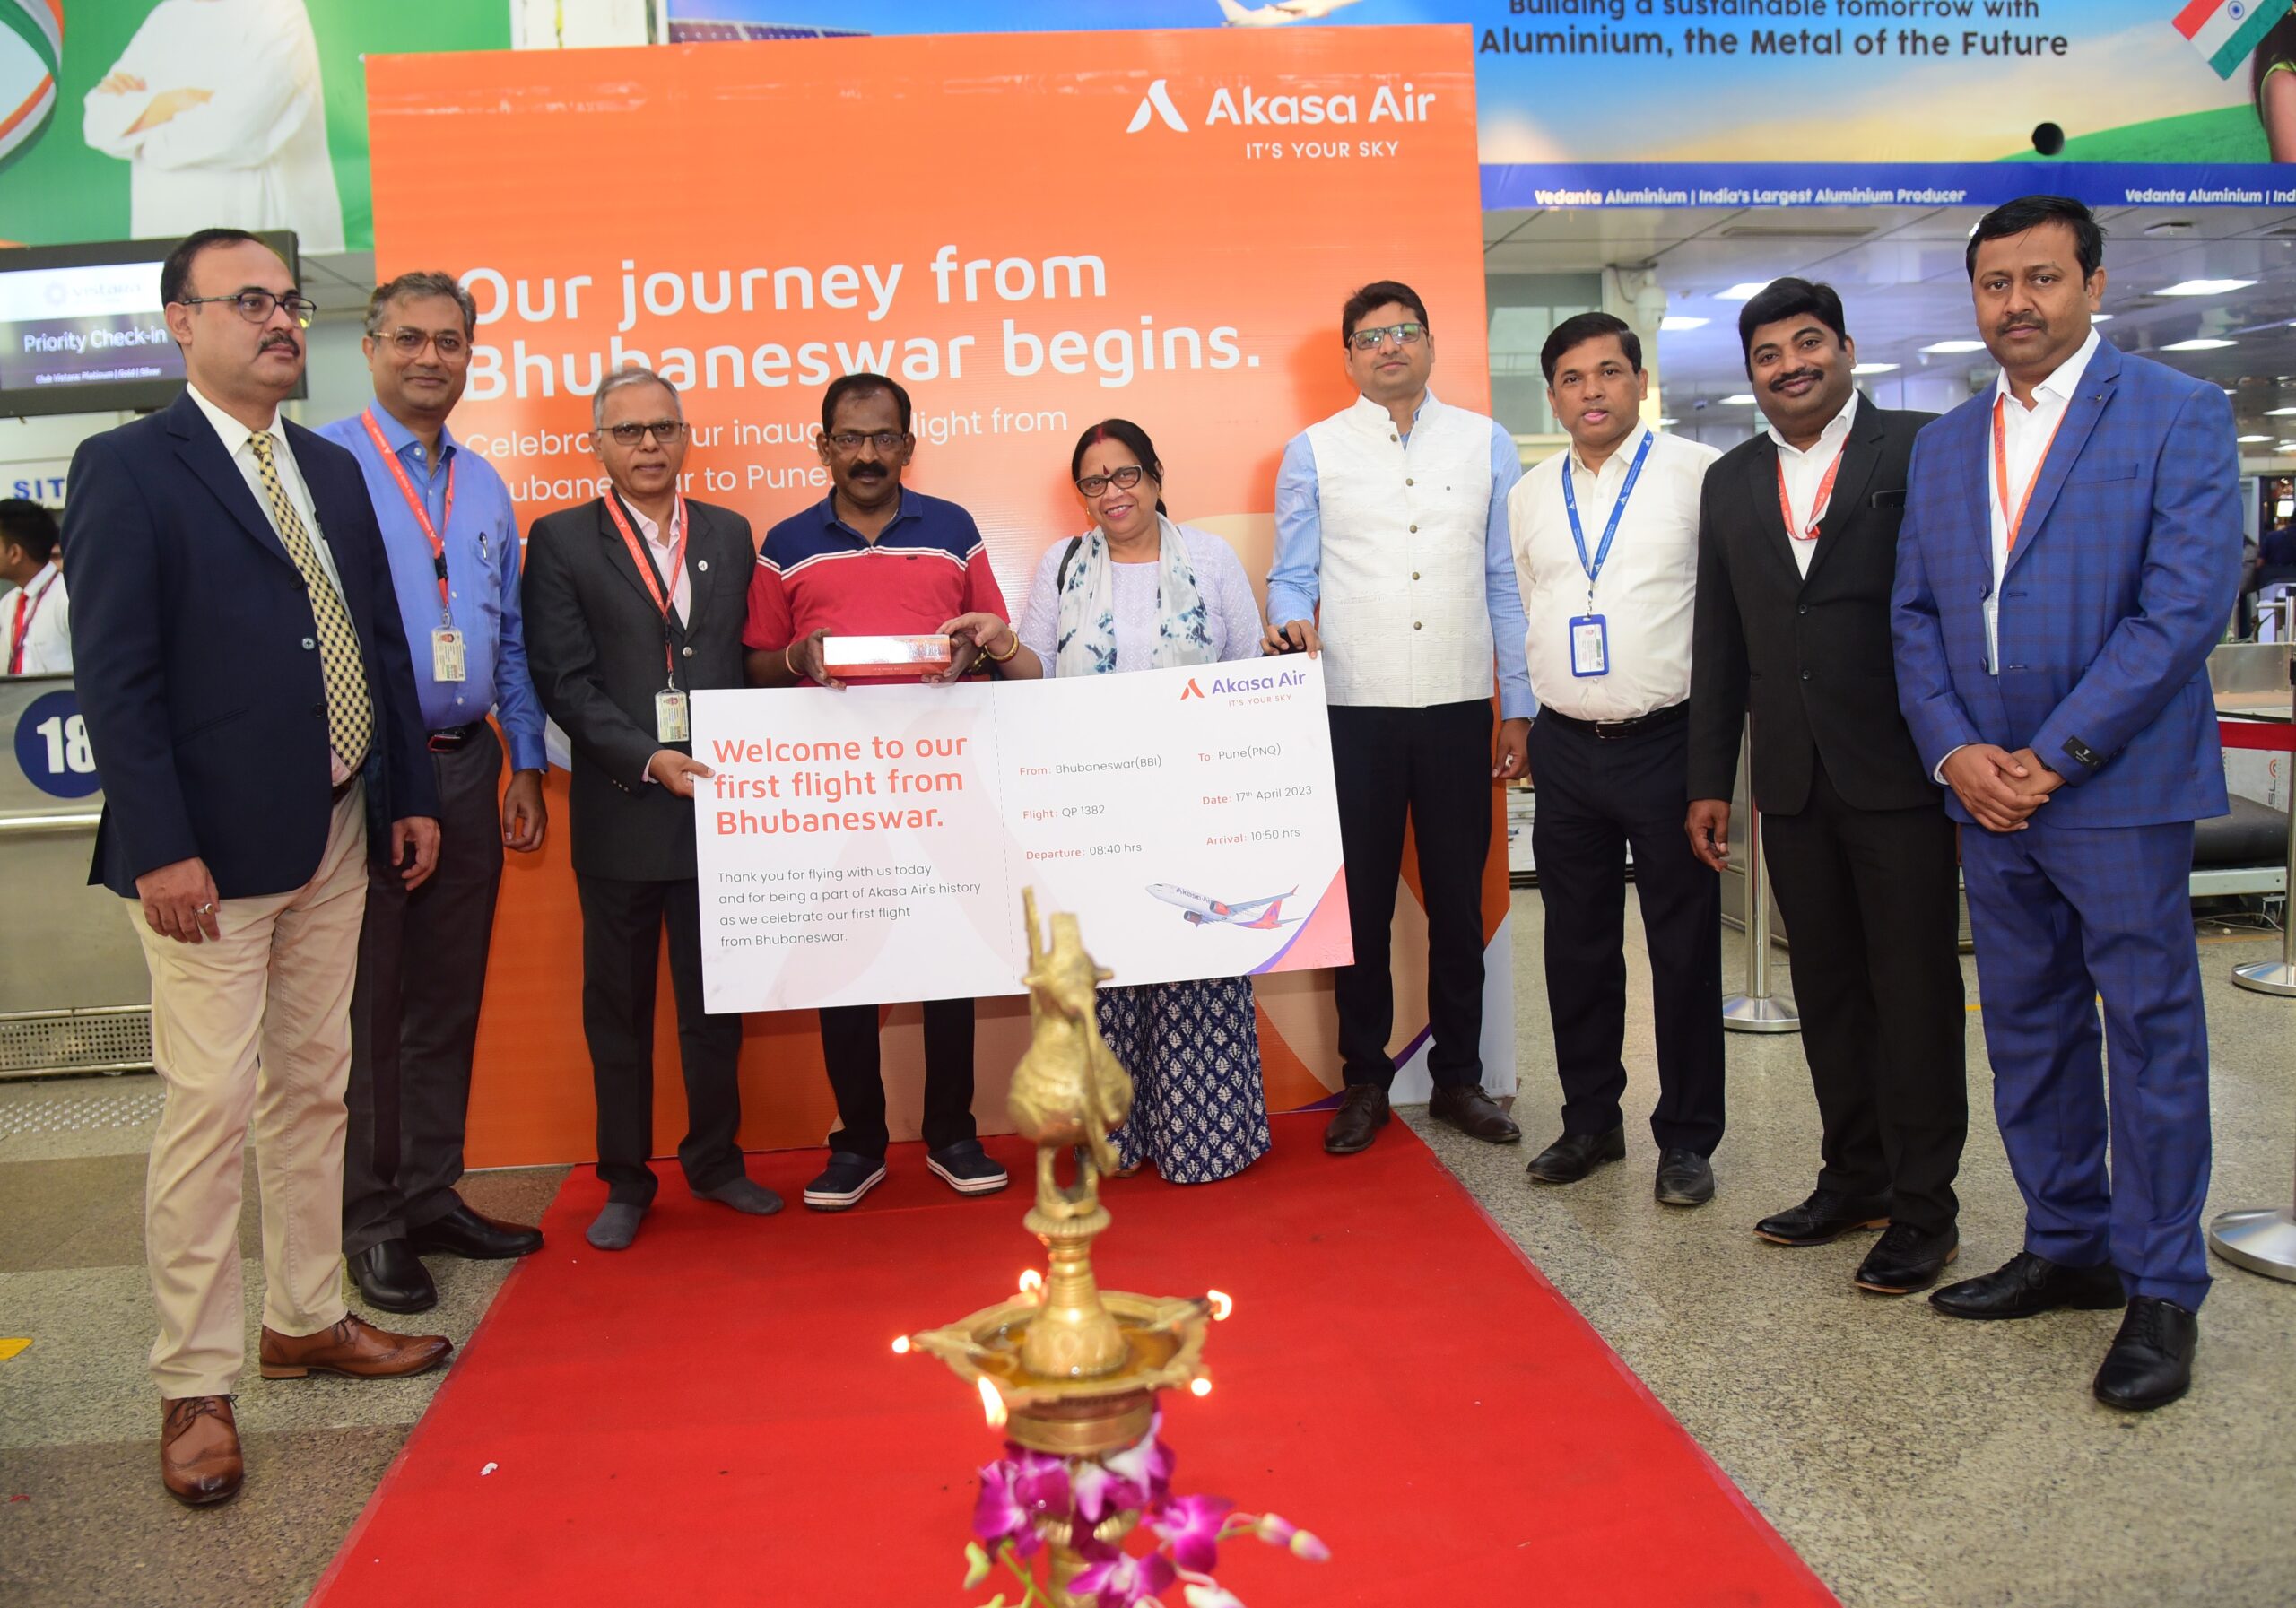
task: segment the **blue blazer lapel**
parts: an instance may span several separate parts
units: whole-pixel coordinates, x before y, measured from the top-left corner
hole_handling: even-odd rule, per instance
[[[188,469],[220,500],[245,532],[264,550],[291,569],[293,564],[277,535],[210,422],[187,391],[169,409],[166,417],[168,429],[176,440],[178,453]]]
[[[2004,568],[2005,576],[2014,569],[2047,527],[2048,517],[2066,482],[2071,465],[2077,461],[2097,423],[2110,402],[2122,366],[2120,353],[2111,343],[2100,340],[2041,465],[2013,547]]]

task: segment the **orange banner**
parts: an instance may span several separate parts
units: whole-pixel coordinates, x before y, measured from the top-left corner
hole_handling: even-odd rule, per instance
[[[1158,443],[1173,517],[1228,536],[1257,578],[1268,568],[1275,466],[1288,437],[1351,400],[1337,331],[1341,301],[1365,280],[1402,278],[1428,301],[1440,395],[1481,409],[1489,395],[1470,33],[1442,27],[839,39],[624,49],[378,57],[368,63],[378,274],[443,267],[472,288],[482,317],[469,388],[452,427],[504,474],[526,518],[596,496],[604,485],[588,445],[589,395],[612,367],[640,361],[679,384],[695,432],[685,490],[767,526],[829,492],[812,440],[827,380],[862,369],[900,378],[917,405],[912,484],[972,510],[1015,611],[1042,550],[1085,527],[1066,470],[1076,435],[1104,416],[1135,419]],[[544,856],[513,865],[504,886],[469,1134],[473,1165],[587,1157],[591,1119],[578,1010],[579,940],[561,813]],[[746,1144],[818,1143],[831,1123],[810,1016],[752,1019],[744,1065]],[[1335,1079],[1326,990],[1262,995],[1270,1106],[1313,1100]],[[1001,1114],[1001,1078],[1025,1039],[1024,1011],[983,1004],[981,1110]],[[658,1036],[660,1133],[678,1132],[674,1035],[665,985]],[[1398,1048],[1424,1030],[1418,963],[1398,943]],[[915,1112],[913,1032],[888,1043],[896,1129]],[[1488,926],[1505,912],[1502,865]]]

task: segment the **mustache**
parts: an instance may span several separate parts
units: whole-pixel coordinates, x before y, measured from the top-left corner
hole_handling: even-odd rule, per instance
[[[881,478],[890,471],[883,464],[870,463],[866,464],[857,464],[848,469],[848,474],[856,478]]]
[[[259,352],[271,350],[274,347],[282,347],[292,352],[300,352],[301,349],[299,341],[293,336],[283,332],[278,332],[265,337],[259,345]]]
[[[2024,315],[2005,319],[1996,326],[1996,335],[2005,335],[2017,329],[2027,329],[2046,330],[2046,323],[2037,316]]]
[[[1771,382],[1770,388],[1775,391],[1782,390],[1786,386],[1805,379],[1822,382],[1824,377],[1821,371],[1814,369],[1804,369],[1783,375]]]

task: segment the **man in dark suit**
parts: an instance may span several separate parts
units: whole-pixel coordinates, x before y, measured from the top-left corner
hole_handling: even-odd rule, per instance
[[[1792,948],[1793,979],[1822,1126],[1821,1173],[1808,1199],[1757,1224],[1761,1238],[1787,1247],[1824,1244],[1857,1229],[1888,1228],[1856,1273],[1858,1288],[1894,1295],[1926,1288],[1957,1253],[1955,1177],[1966,1134],[1965,1001],[1958,953],[1955,834],[1899,711],[1890,655],[1889,610],[1908,461],[1928,413],[1879,409],[1854,389],[1855,354],[1839,296],[1826,285],[1785,277],[1744,304],[1739,324],[1747,369],[1769,429],[1718,461],[1705,481],[1691,705],[1691,804],[1685,822],[1695,855],[1718,871],[1725,865],[1741,728],[1752,717],[1752,796]]]
[[[2208,1266],[2199,1220],[2210,1171],[2206,1030],[2188,892],[2195,821],[2228,809],[2206,659],[2231,613],[2243,538],[2232,411],[2220,387],[2116,350],[2091,324],[2106,286],[2102,231],[2079,201],[2033,196],[1995,208],[1972,231],[1966,252],[1979,334],[2002,369],[1998,381],[1923,432],[1912,459],[1892,614],[1900,703],[1924,762],[1949,788],[1961,849],[1999,1127],[2027,1208],[2024,1248],[1997,1272],[1935,1291],[1932,1304],[1955,1317],[2020,1318],[2066,1307],[2128,1309],[2092,1387],[2108,1405],[2146,1410],[2188,1389]]]
[[[571,851],[584,925],[583,1022],[592,1057],[597,1114],[597,1171],[610,1195],[587,1236],[599,1250],[628,1248],[658,1185],[651,1168],[656,966],[665,924],[690,1126],[677,1155],[694,1194],[757,1216],[779,1211],[780,1198],[747,1178],[738,1144],[740,1016],[706,1014],[703,998],[693,790],[712,771],[691,756],[689,694],[744,684],[742,637],[754,550],[747,521],[726,509],[684,499],[678,484],[689,437],[675,387],[649,370],[631,366],[611,375],[593,396],[594,447],[612,484],[605,497],[536,520],[529,534],[523,594],[529,669],[544,705],[574,747],[570,800]]]
[[[277,415],[301,377],[310,304],[277,254],[246,231],[212,229],[189,236],[163,264],[160,284],[169,330],[184,352],[188,387],[170,407],[83,441],[71,465],[65,529],[78,694],[106,796],[91,880],[126,899],[151,972],[154,1060],[168,1091],[147,1173],[146,1256],[161,1323],[151,1369],[163,1401],[161,1459],[165,1488],[191,1506],[228,1500],[243,1477],[231,1397],[244,1360],[239,1247],[243,1149],[252,1125],[263,1199],[265,1288],[260,1361],[264,1378],[405,1376],[443,1362],[448,1341],[382,1333],[344,1310],[339,1256],[351,997],[366,887],[370,817],[388,824],[389,859],[414,886],[436,861],[438,804],[386,555],[357,465],[348,453]]]

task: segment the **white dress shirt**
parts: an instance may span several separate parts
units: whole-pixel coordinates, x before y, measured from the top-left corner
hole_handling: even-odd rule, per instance
[[[1575,448],[1551,457],[1528,471],[1508,497],[1509,527],[1527,624],[1526,645],[1530,680],[1540,707],[1586,721],[1637,718],[1683,701],[1689,697],[1700,494],[1704,475],[1720,454],[1712,447],[1638,425],[1596,472],[1587,471]],[[1647,437],[1652,445],[1588,605],[1588,583],[1566,514],[1561,475],[1570,473],[1589,561],[1594,559],[1637,451]],[[1601,676],[1574,677],[1569,621],[1589,612],[1606,619],[1609,671]]]
[[[1987,668],[1991,674],[1999,674],[1997,601],[2010,549],[2008,521],[2037,481],[2048,449],[2101,338],[2093,326],[2082,346],[2034,389],[2034,400],[2030,409],[2013,395],[2005,370],[1997,378],[1996,394],[2001,400],[2002,431],[2009,484],[2007,494],[2009,515],[2003,513],[2003,491],[1996,482],[1991,421],[1987,425],[1985,469],[1991,533],[1993,588],[1984,611],[1987,639]]]
[[[1806,450],[1796,449],[1785,439],[1773,423],[1765,430],[1776,445],[1792,515],[1787,521],[1793,555],[1803,575],[1806,577],[1818,543],[1805,536],[1822,511],[1817,505],[1818,493],[1829,470],[1844,452],[1857,405],[1857,395],[1854,387],[1841,409],[1823,428],[1815,442]]]
[[[691,588],[690,578],[683,551],[684,504],[682,497],[675,500],[668,532],[625,498],[623,504],[633,517],[639,534],[648,545],[658,577],[667,580],[671,588],[671,604],[681,626],[687,619]]]
[[[273,441],[272,455],[274,470],[289,502],[301,520],[328,580],[341,590],[339,575],[309,491],[275,412],[265,432]],[[187,386],[188,394],[214,428],[267,523],[277,527],[250,442],[257,433],[204,397],[196,386]]]
[[[59,563],[53,560],[28,585],[0,596],[0,673],[25,674],[69,674],[73,669],[68,620],[68,595]],[[19,613],[23,620],[23,648],[21,664],[16,663]]]

